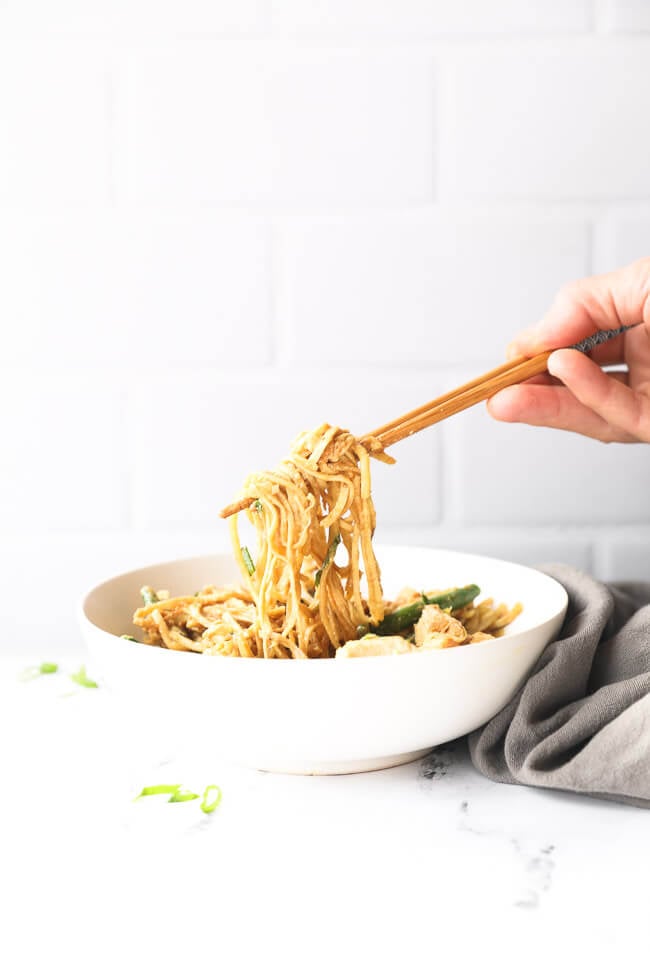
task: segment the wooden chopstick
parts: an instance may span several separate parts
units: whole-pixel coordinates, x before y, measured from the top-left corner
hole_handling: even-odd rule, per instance
[[[375,430],[369,436],[378,437],[386,448],[401,440],[488,398],[498,391],[544,372],[551,353],[550,349],[529,358],[521,357],[509,361],[430,402]],[[597,331],[569,347],[588,355],[596,346],[609,341],[638,326],[638,323]]]
[[[550,352],[546,351],[530,358],[522,357],[511,360],[447,393],[378,428],[360,439],[375,438],[380,440],[383,446],[387,447],[478,403],[487,399],[499,390],[518,383],[544,372]],[[244,498],[225,507],[220,513],[220,517],[226,518],[243,510],[253,504],[254,498]]]
[[[546,351],[529,358],[523,357],[513,359],[445,394],[378,428],[360,439],[375,438],[380,440],[383,447],[387,447],[488,398],[500,390],[545,372],[550,351]],[[608,341],[639,325],[636,323],[596,332],[570,347],[586,354],[590,353],[596,346]],[[227,518],[250,506],[255,499],[246,497],[225,507],[220,513],[221,518]]]
[[[384,447],[389,447],[395,443],[480,402],[487,399],[499,390],[521,382],[545,371],[550,352],[546,351],[530,358],[522,357],[510,361],[488,372],[371,432],[366,436],[380,439]]]

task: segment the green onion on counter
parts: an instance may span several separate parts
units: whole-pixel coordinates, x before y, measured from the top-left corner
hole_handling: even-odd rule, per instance
[[[208,814],[213,812],[217,808],[221,801],[222,797],[222,792],[219,786],[213,785],[208,785],[204,791],[200,807],[203,812]]]
[[[82,665],[78,671],[70,675],[71,680],[72,680],[81,686],[88,688],[97,688],[98,684],[93,680],[87,676],[85,666]]]
[[[157,784],[143,787],[140,793],[136,796],[134,801],[146,796],[169,795],[168,803],[177,803],[195,800],[199,798],[199,793],[194,792],[180,784]],[[222,790],[217,786],[212,784],[205,787],[200,805],[201,811],[207,814],[212,813],[220,804],[222,797]]]
[[[31,680],[43,675],[52,674],[58,672],[58,664],[51,662],[44,662],[39,665],[28,667],[20,674],[20,679],[24,681]]]

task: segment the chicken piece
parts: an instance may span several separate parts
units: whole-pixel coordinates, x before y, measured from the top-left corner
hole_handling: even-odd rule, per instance
[[[476,643],[488,641],[495,639],[495,637],[491,634],[483,632],[476,632],[469,637],[469,643]]]
[[[417,648],[400,636],[374,636],[347,642],[336,650],[336,658],[355,658],[376,656],[395,655],[413,652]]]
[[[467,633],[461,622],[435,605],[425,606],[419,619],[414,628],[415,645],[419,648],[444,648],[458,645],[464,643],[467,639]]]

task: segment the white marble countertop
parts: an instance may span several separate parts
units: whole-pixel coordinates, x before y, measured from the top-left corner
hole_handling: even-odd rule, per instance
[[[209,757],[163,754],[147,736],[146,724],[128,725],[108,691],[77,687],[68,676],[82,660],[53,655],[61,672],[22,683],[16,675],[30,660],[7,657],[0,660],[0,727],[3,757],[0,846],[2,918],[10,921],[0,941],[0,959],[11,960],[10,975],[56,970],[94,972],[211,971],[227,972],[369,972],[502,971],[606,971],[626,963],[647,971],[647,880],[650,857],[650,812],[614,803],[491,783],[473,770],[463,741],[438,749],[420,762],[381,772],[322,778],[283,776],[236,768]],[[212,815],[202,813],[197,802],[170,804],[160,797],[132,801],[143,785],[177,781],[197,790],[214,781],[224,790],[222,804]]]

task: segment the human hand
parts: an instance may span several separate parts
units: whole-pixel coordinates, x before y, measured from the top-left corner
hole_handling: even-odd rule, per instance
[[[488,400],[488,410],[494,418],[507,422],[519,422],[573,431],[606,442],[650,442],[650,257],[617,271],[580,280],[563,288],[547,313],[537,325],[520,333],[508,348],[508,357],[530,356],[549,349],[558,349],[548,358],[548,374],[500,391]],[[566,348],[596,331],[638,323],[639,327],[595,348],[589,355]],[[604,372],[602,366],[622,366],[620,370]]]

